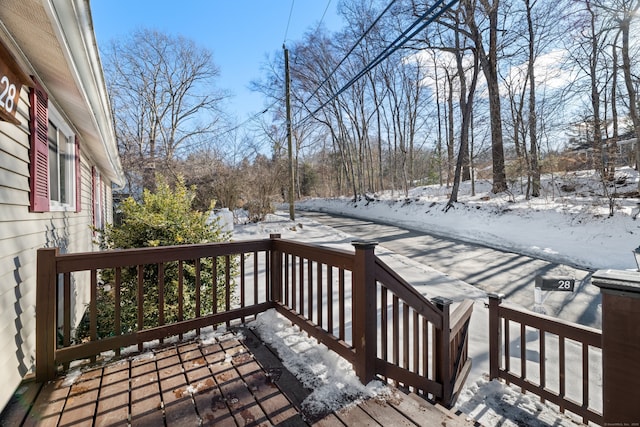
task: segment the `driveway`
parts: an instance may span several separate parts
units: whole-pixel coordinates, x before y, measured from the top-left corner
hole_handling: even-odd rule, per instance
[[[374,240],[387,249],[474,286],[486,292],[501,293],[505,295],[505,300],[529,309],[544,313],[565,320],[597,328],[601,328],[601,314],[600,310],[601,298],[599,288],[591,284],[591,272],[564,265],[457,240],[444,238],[387,224],[324,213],[304,211],[299,214],[333,228],[361,239]],[[553,278],[575,278],[575,287],[573,292],[554,291],[535,294],[535,279],[537,275]]]

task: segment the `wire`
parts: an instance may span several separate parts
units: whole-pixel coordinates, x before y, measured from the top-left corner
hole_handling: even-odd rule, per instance
[[[295,0],[292,0],[290,11],[287,23],[283,41],[283,46],[284,46],[286,41],[290,24],[293,10],[295,2]]]
[[[330,5],[332,0],[328,0],[327,4],[320,20],[317,27],[316,32],[317,33],[320,28],[321,25],[324,20],[325,17]]]
[[[390,4],[385,8],[373,22],[365,31],[359,38],[356,42],[343,58],[334,68],[324,80],[307,99],[303,104],[306,104],[324,85],[335,73],[340,66],[344,63],[347,58],[355,49],[358,45],[364,38],[374,27],[377,23],[396,1],[397,0],[392,0]]]
[[[315,33],[318,33],[321,26],[323,22],[327,12],[331,3],[331,0],[328,0],[327,4],[322,15],[320,20],[317,25]],[[294,64],[298,64],[297,63],[298,58],[296,57],[294,61]],[[283,49],[284,47],[284,42],[283,44]]]
[[[440,5],[445,1],[439,0],[432,6],[388,46],[340,89],[325,102],[308,115],[301,120],[300,123],[304,122],[309,119],[344,92],[365,74],[370,71],[378,65],[401,47],[417,34],[448,10],[460,0],[452,0],[430,17],[414,31],[408,35],[406,34],[414,28]]]
[[[268,112],[274,105],[278,104],[282,100],[276,100],[268,106],[263,110],[254,114],[242,122],[228,129],[216,134],[216,137],[219,138],[223,136],[233,132],[241,128],[251,121],[255,119]],[[210,142],[208,141],[202,141],[191,144],[187,144],[179,148],[179,150],[191,150],[199,148],[204,146]]]

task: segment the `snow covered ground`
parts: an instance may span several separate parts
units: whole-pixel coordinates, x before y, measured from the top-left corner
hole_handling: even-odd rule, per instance
[[[375,195],[356,201],[350,198],[326,199],[311,199],[297,204],[297,209],[329,212],[386,222],[547,259],[591,269],[636,269],[632,251],[640,245],[640,222],[632,217],[638,213],[638,199],[615,199],[615,215],[609,218],[608,199],[597,196],[602,187],[586,172],[546,178],[543,182],[543,197],[529,201],[515,191],[498,195],[490,193],[490,183],[476,183],[476,196],[470,196],[470,189],[463,185],[455,208],[444,212],[449,190],[438,186],[413,188],[407,197],[391,193]],[[482,291],[378,246],[375,253],[427,297],[444,296],[459,302],[463,297],[475,300],[470,333],[469,354],[473,359],[473,368],[457,403],[458,408],[484,425],[519,426],[571,426],[581,423],[578,417],[560,413],[552,404],[544,404],[534,395],[520,393],[519,389],[494,381],[488,381],[488,313],[485,307],[486,295]],[[235,225],[234,240],[265,238],[271,233],[281,233],[283,238],[350,249],[353,237],[317,223],[303,216],[292,222],[288,221],[287,214],[281,212],[258,224]],[[363,396],[381,392],[376,384],[367,388],[350,378],[351,372],[335,368],[337,361],[327,362],[326,349],[307,351],[313,341],[304,343],[305,358],[308,354],[319,355],[288,367],[296,374],[313,378],[313,372],[322,372],[315,383],[318,388],[310,405],[337,405],[332,396]],[[281,352],[285,359],[297,360],[290,354],[297,345],[291,345],[291,330],[281,322],[270,319],[258,322],[261,335]],[[596,368],[591,374],[591,400],[594,407],[601,410],[601,373]],[[632,169],[625,169],[618,174],[626,176],[626,184],[614,189],[620,193],[633,191],[637,185],[637,174]],[[580,369],[580,351],[576,350],[576,363],[568,362],[569,370]],[[547,366],[553,366],[553,355],[548,355]],[[568,394],[580,392],[568,384]],[[537,346],[535,339],[527,345]],[[596,363],[600,356],[596,351]]]
[[[490,181],[476,182],[476,195],[472,197],[469,183],[462,183],[456,207],[444,213],[451,189],[434,185],[411,188],[407,197],[391,192],[369,196],[369,201],[363,198],[354,203],[353,198],[310,199],[297,204],[297,209],[337,213],[349,216],[376,220],[480,244],[590,269],[636,269],[632,252],[640,243],[640,222],[633,218],[639,211],[637,198],[615,198],[614,216],[609,218],[609,200],[603,196],[602,184],[588,172],[576,172],[562,175],[542,177],[542,197],[526,200],[518,184],[512,185],[508,193],[492,194]],[[626,193],[637,189],[638,173],[629,167],[617,171],[616,177],[626,177],[625,183],[608,189],[610,193]]]

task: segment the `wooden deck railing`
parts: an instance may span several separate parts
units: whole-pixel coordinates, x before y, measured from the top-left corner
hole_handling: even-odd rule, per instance
[[[36,375],[38,379],[47,380],[53,377],[58,366],[76,360],[94,356],[111,349],[117,352],[120,348],[178,335],[200,328],[254,315],[274,306],[269,297],[269,275],[259,269],[261,264],[268,266],[269,262],[259,262],[260,258],[269,260],[270,240],[219,244],[191,245],[69,254],[59,254],[57,249],[39,249],[38,254],[38,269],[36,307]],[[73,343],[71,314],[72,290],[90,286],[91,300],[88,308],[89,336],[85,342]],[[108,337],[99,338],[98,321],[97,294],[107,286],[114,296],[113,315],[113,330],[108,332]],[[128,273],[138,283],[131,299],[136,306],[136,330],[121,330],[121,319],[126,315],[121,298],[125,291],[123,284]],[[178,294],[176,312],[167,313],[165,296],[173,292]],[[165,283],[164,271],[170,267],[177,269],[178,283]],[[238,260],[238,272],[233,271],[237,289],[231,289],[232,257]],[[202,312],[202,302],[207,299],[215,301],[208,312]],[[145,293],[149,286],[157,287],[153,300]],[[203,287],[202,278],[206,273],[211,280]],[[185,270],[192,269],[191,280],[187,280]],[[213,295],[201,295],[202,288],[208,289]],[[205,264],[213,267],[207,273],[201,268]],[[177,319],[174,323],[168,320],[169,315]],[[154,281],[149,284],[152,269]],[[187,293],[185,287],[190,287],[193,292]],[[107,284],[104,279],[108,274],[110,279]],[[222,286],[211,286],[222,281]]]
[[[464,302],[451,314],[449,301],[430,302],[374,255],[374,243],[354,243],[355,253],[284,240],[274,235],[269,239],[253,241],[96,252],[76,254],[59,254],[56,248],[38,250],[38,267],[36,337],[36,378],[41,381],[53,379],[60,367],[74,360],[92,357],[109,350],[117,351],[124,347],[170,337],[237,319],[243,320],[273,307],[301,328],[353,364],[355,372],[364,383],[379,376],[451,407],[472,363],[467,355],[467,331],[472,308],[471,302]],[[88,338],[76,344],[72,338],[71,312],[73,289],[90,287],[91,301],[88,307]],[[107,332],[98,330],[98,293],[107,291],[113,300],[113,330]],[[127,298],[135,304],[135,328],[124,331],[120,320],[125,316],[122,300],[127,277],[136,289]],[[167,313],[167,294],[178,298]]]
[[[272,274],[278,275],[271,281],[282,285],[273,289],[277,310],[318,340],[353,364],[357,375],[365,383],[379,375],[447,406],[452,406],[472,365],[467,352],[467,333],[473,305],[471,301],[466,301],[450,314],[451,301],[439,299],[431,303],[374,254],[375,243],[354,241],[355,254],[282,240],[274,236]]]
[[[489,295],[490,379],[500,378],[538,396],[559,406],[561,412],[568,410],[582,417],[585,424],[590,421],[603,426],[602,405],[602,394],[593,392],[602,375],[602,334],[599,330],[571,323],[506,305],[500,295]],[[580,360],[580,366],[573,365],[570,361]],[[527,345],[531,341],[539,341],[537,346]],[[511,364],[514,359],[520,363]]]
[[[454,404],[471,368],[471,360],[468,356],[468,330],[474,302],[467,300],[463,301],[454,311],[450,312],[452,301],[442,297],[434,298],[431,303],[377,257],[376,259],[376,277],[381,313],[379,335],[382,339],[378,349],[377,372],[385,376],[398,380],[418,393],[431,395],[448,408]],[[391,340],[388,339],[388,330],[392,331]]]

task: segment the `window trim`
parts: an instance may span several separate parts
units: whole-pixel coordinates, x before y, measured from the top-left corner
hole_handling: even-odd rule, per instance
[[[64,203],[51,199],[51,190],[54,183],[48,182],[49,194],[49,211],[71,211],[76,212],[77,194],[80,190],[77,186],[77,160],[78,156],[76,140],[76,136],[67,122],[53,105],[49,101],[48,110],[48,120],[57,126],[58,131],[64,136],[63,140],[65,141],[67,151],[69,153],[64,170],[67,172],[66,181],[69,187],[69,193],[67,197],[67,202]],[[56,186],[60,184],[56,183]]]
[[[75,152],[75,182],[76,186],[75,193],[75,212],[77,213],[81,212],[82,208],[82,189],[81,160],[81,156],[79,140],[77,133],[74,138]]]

